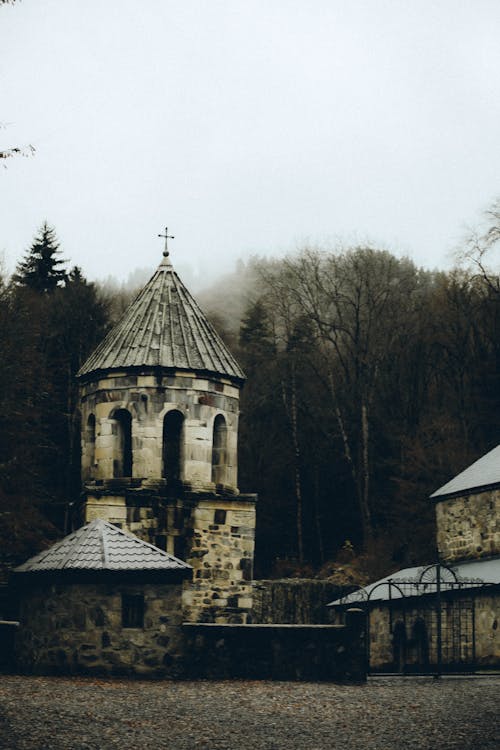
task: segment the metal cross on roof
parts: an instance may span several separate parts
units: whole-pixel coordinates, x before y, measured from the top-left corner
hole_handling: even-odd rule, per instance
[[[168,227],[166,227],[165,230],[165,234],[159,234],[158,237],[163,237],[165,240],[165,248],[163,252],[163,257],[167,257],[169,256],[168,245],[168,239],[172,239],[176,238],[172,235],[168,235]]]

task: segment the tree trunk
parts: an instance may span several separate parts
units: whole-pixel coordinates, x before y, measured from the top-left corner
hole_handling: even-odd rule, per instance
[[[284,379],[281,381],[283,402],[290,426],[291,432],[294,455],[294,475],[296,506],[296,525],[298,560],[301,564],[304,560],[303,537],[302,522],[303,510],[302,491],[300,471],[301,458],[300,447],[298,437],[297,410],[296,377],[295,376],[295,365],[292,361],[291,367],[290,380],[290,404],[288,401]]]
[[[315,515],[315,524],[318,543],[318,548],[320,563],[323,564],[325,559],[323,538],[322,534],[319,501],[319,484],[318,467],[316,464],[314,471],[314,493]]]
[[[333,375],[330,369],[328,379],[331,396],[344,450],[344,456],[349,466],[356,495],[362,528],[363,541],[364,543],[373,536],[371,517],[368,500],[369,494],[368,442],[368,423],[366,405],[362,405],[362,459],[363,473],[361,477],[352,456],[347,433],[343,417],[338,402]]]
[[[372,528],[370,507],[369,500],[370,483],[369,460],[369,449],[368,445],[369,439],[369,428],[367,408],[366,404],[363,400],[361,408],[362,457],[362,476],[361,501],[363,521],[363,530],[365,544],[368,539],[372,537]]]

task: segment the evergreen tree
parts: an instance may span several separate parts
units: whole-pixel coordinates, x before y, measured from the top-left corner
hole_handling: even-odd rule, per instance
[[[59,246],[54,229],[45,221],[29,250],[24,260],[18,264],[16,272],[13,279],[16,284],[26,287],[40,294],[51,293],[66,280],[67,274],[62,266],[67,261],[60,259]]]
[[[260,299],[248,306],[241,321],[239,336],[239,343],[241,350],[241,358],[245,367],[253,370],[253,367],[260,366],[266,361],[272,360],[276,353],[270,318],[265,306]]]

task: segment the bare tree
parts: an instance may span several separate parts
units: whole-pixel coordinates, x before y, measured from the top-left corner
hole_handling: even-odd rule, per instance
[[[267,272],[265,280],[275,307],[280,309],[284,329],[289,337],[291,321],[301,316],[313,323],[321,359],[318,374],[326,385],[341,441],[345,460],[353,481],[365,542],[372,537],[373,527],[370,499],[371,470],[370,465],[370,426],[372,405],[382,365],[391,354],[395,340],[400,337],[406,321],[404,312],[411,304],[411,294],[416,280],[415,267],[409,261],[399,260],[390,254],[365,247],[337,253],[325,253],[314,250],[305,250],[297,257],[287,259],[279,271]],[[290,399],[289,407],[292,427],[294,423],[293,399]]]

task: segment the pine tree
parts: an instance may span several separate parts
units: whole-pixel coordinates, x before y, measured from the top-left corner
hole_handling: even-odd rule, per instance
[[[60,252],[55,230],[45,221],[29,250],[24,260],[18,264],[13,280],[18,285],[26,287],[40,294],[51,293],[59,286],[66,281],[67,274],[62,266],[66,261],[59,258]]]
[[[248,306],[241,322],[239,337],[239,342],[241,350],[240,355],[245,367],[253,370],[254,367],[261,366],[264,361],[272,359],[275,355],[275,344],[273,339],[271,322],[265,306],[259,299]]]

